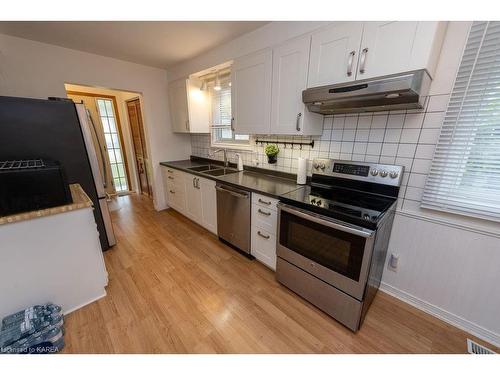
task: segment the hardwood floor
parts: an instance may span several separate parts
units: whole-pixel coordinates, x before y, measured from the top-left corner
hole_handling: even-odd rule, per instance
[[[119,208],[111,213],[119,245],[104,254],[110,281],[106,297],[66,316],[66,342],[65,353],[465,353],[468,334],[379,291],[360,331],[353,333],[322,312],[275,281],[274,273],[256,261],[250,261],[223,244],[213,235],[171,209],[156,213],[148,197],[133,195],[116,198]]]

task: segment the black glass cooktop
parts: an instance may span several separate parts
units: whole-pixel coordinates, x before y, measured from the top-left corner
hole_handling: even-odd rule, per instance
[[[324,188],[305,186],[298,189],[280,196],[280,200],[286,203],[307,209],[321,214],[368,228],[375,229],[380,219],[397,199],[348,189],[338,188]]]

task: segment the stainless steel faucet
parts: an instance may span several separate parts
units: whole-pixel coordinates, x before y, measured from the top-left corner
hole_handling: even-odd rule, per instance
[[[227,150],[224,148],[220,148],[222,149],[218,149],[213,152],[213,154],[215,154],[222,151],[223,152],[224,162],[224,167],[226,168],[228,167]]]

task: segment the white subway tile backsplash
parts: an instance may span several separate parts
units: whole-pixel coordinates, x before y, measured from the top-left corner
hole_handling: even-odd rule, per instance
[[[425,128],[421,130],[421,132],[419,142],[419,143],[428,144],[436,144],[440,133],[440,129],[438,128]]]
[[[356,132],[355,139],[357,141],[368,141],[369,137],[370,130],[368,129],[360,129],[358,128]]]
[[[354,145],[353,153],[358,154],[363,154],[363,157],[367,152],[367,147],[368,143],[366,142],[355,142]]]
[[[433,162],[429,159],[414,159],[412,167],[412,172],[424,174],[428,174],[432,163]]]
[[[403,126],[405,115],[406,114],[399,114],[395,115],[391,114],[387,122],[387,128],[402,128]]]
[[[383,141],[386,129],[372,128],[370,130],[369,137],[369,141],[374,142],[381,142]]]
[[[416,148],[416,144],[404,144],[402,142],[399,146],[397,154],[398,157],[413,158],[415,153]]]
[[[328,116],[323,117],[323,133],[319,136],[310,137],[294,136],[273,136],[259,135],[259,139],[264,139],[270,142],[277,141],[315,142],[314,148],[305,145],[301,150],[297,145],[292,148],[281,145],[277,164],[269,165],[264,150],[264,145],[254,145],[255,136],[251,137],[251,151],[236,151],[241,153],[245,164],[258,166],[264,168],[292,173],[297,173],[297,157],[308,157],[308,173],[311,173],[312,158],[329,158],[401,165],[405,167],[398,206],[405,210],[418,207],[425,183],[425,179],[429,171],[434,150],[445,114],[448,97],[443,95],[429,97],[426,102],[427,110],[398,111]],[[210,136],[203,134],[191,134],[191,147],[193,155],[222,160],[222,153],[210,157]],[[234,150],[227,153],[231,162],[235,162]]]
[[[414,128],[406,128],[402,130],[402,132],[400,142],[403,143],[418,143],[419,139],[420,129]]]
[[[419,144],[416,149],[415,158],[424,159],[432,159],[435,147],[434,145],[420,144]]]
[[[431,113],[426,113],[425,116],[423,124],[424,129],[425,128],[441,128],[444,118],[445,113],[443,112],[435,112]]]
[[[411,128],[420,129],[422,126],[425,115],[424,113],[409,113],[408,115],[407,113],[404,123],[404,128]]]
[[[369,142],[367,146],[367,149],[366,154],[371,155],[380,155],[382,147],[382,143],[377,143]]]
[[[400,140],[402,129],[394,128],[392,129],[386,129],[384,138],[384,142],[393,143],[398,143]]]
[[[394,143],[384,143],[382,149],[381,156],[394,156],[395,158],[398,148],[398,144]]]
[[[389,116],[385,115],[374,114],[373,117],[371,124],[371,129],[385,129],[387,124],[388,117]]]
[[[366,116],[365,115],[361,115],[358,120],[357,129],[368,129],[371,127],[372,119],[373,116],[372,115]]]

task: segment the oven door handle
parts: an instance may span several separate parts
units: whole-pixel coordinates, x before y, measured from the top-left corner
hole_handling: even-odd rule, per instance
[[[358,226],[346,224],[346,223],[335,220],[336,219],[327,218],[321,215],[304,211],[287,205],[280,202],[278,205],[278,209],[282,210],[294,215],[319,224],[335,229],[355,235],[366,238],[370,238],[375,235],[375,231],[364,228]]]

